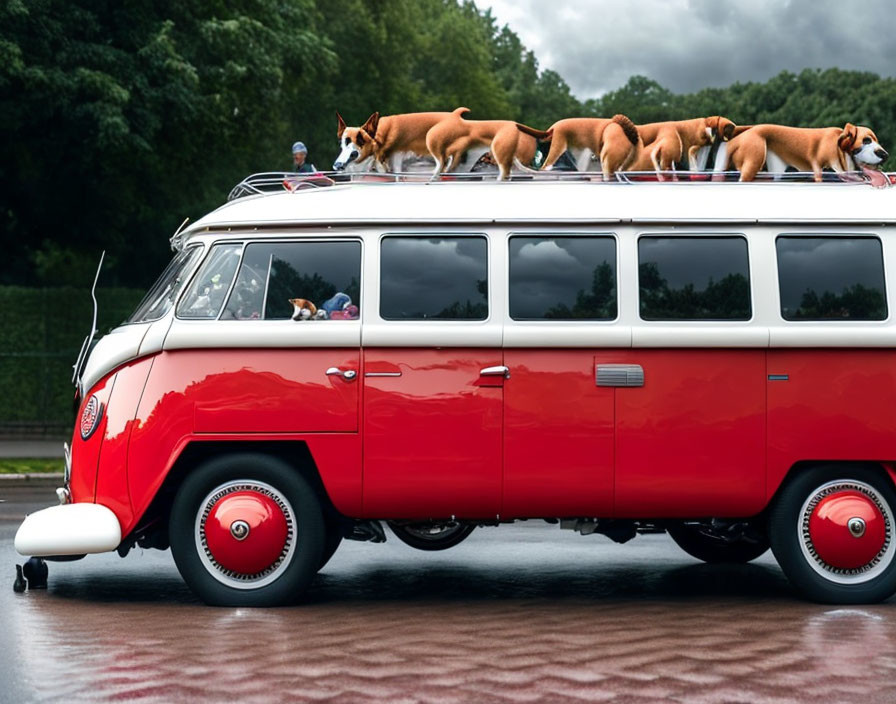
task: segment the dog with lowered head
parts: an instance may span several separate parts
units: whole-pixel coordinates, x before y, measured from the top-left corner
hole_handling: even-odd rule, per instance
[[[736,129],[736,125],[730,120],[721,116],[712,116],[687,120],[649,123],[637,127],[644,145],[627,169],[633,171],[650,171],[665,172],[673,169],[675,163],[687,159],[690,171],[698,171],[703,169],[714,141],[719,138],[723,141],[730,140]]]
[[[467,155],[467,162],[472,168],[486,152],[490,152],[499,170],[498,180],[507,180],[514,164],[525,170],[534,158],[537,148],[537,140],[547,137],[546,133],[509,120],[465,120],[456,112],[432,127],[426,135],[426,145],[436,162],[433,179],[437,179],[443,171],[451,170]]]
[[[550,141],[549,151],[541,170],[551,170],[565,151],[569,150],[576,163],[576,168],[580,171],[589,171],[589,166],[592,156],[599,158],[603,179],[608,180],[618,171],[624,170],[634,158],[641,143],[640,135],[632,121],[626,115],[618,114],[611,118],[567,118],[554,123],[540,139],[544,142]],[[526,131],[522,125],[519,129]]]

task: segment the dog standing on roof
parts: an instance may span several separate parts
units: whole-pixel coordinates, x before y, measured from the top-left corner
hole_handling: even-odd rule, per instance
[[[889,155],[882,147],[873,131],[867,127],[847,123],[843,128],[798,128],[772,124],[756,125],[731,139],[717,155],[715,171],[726,171],[730,163],[739,171],[741,181],[752,181],[764,164],[770,172],[783,173],[789,165],[801,171],[812,171],[816,181],[821,181],[824,167],[839,173],[861,169],[870,179],[873,185],[886,186],[889,182],[879,169]]]
[[[632,121],[626,115],[618,114],[611,119],[597,118],[569,118],[555,122],[539,141],[550,142],[549,151],[541,170],[551,170],[567,149],[573,155],[578,171],[588,171],[593,156],[598,159],[604,180],[612,178],[616,171],[624,170],[635,156],[641,143],[638,131]],[[518,128],[525,131],[524,125]]]
[[[461,107],[452,112],[427,112],[392,115],[380,117],[379,112],[374,112],[361,127],[349,127],[337,111],[337,134],[341,150],[333,166],[334,170],[343,170],[351,164],[362,164],[371,160],[371,165],[379,171],[399,172],[405,155],[430,156],[426,144],[426,135],[433,126],[444,119],[467,112],[467,108]]]
[[[731,120],[721,116],[712,116],[687,120],[649,123],[637,127],[644,146],[626,169],[632,171],[655,171],[660,174],[674,169],[675,163],[687,160],[690,171],[700,171],[704,169],[713,144],[718,138],[724,142],[732,138],[737,128]]]
[[[549,134],[509,120],[464,120],[458,110],[450,117],[433,126],[426,135],[426,145],[436,162],[433,179],[438,179],[443,171],[451,171],[466,157],[469,171],[486,152],[490,152],[499,170],[498,180],[507,180],[514,165],[526,171],[537,150],[537,140],[546,138]]]

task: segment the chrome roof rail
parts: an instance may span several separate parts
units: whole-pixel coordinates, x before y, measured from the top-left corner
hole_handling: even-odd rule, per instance
[[[431,171],[398,172],[318,172],[303,174],[284,172],[264,172],[250,175],[234,186],[226,200],[233,201],[244,197],[269,195],[286,191],[292,193],[345,184],[426,183],[433,182]],[[509,180],[513,182],[579,182],[628,184],[651,183],[714,183],[727,184],[738,183],[740,175],[737,171],[716,172],[666,171],[617,172],[613,178],[605,183],[601,172],[560,171],[531,171],[513,172]],[[752,183],[815,183],[814,172],[791,172],[779,173],[759,172]],[[441,174],[437,183],[494,181],[495,171],[451,172]],[[824,171],[821,181],[825,183],[870,184],[870,178],[860,171],[838,173]],[[885,173],[891,185],[896,184],[896,173]]]

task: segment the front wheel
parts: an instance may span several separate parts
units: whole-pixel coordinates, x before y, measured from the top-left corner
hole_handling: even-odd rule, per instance
[[[693,557],[708,563],[746,563],[759,557],[769,549],[769,540],[762,534],[749,534],[745,529],[735,534],[723,529],[717,530],[710,524],[682,523],[669,524],[667,531],[675,543],[684,551]]]
[[[456,521],[445,521],[443,522],[426,522],[422,523],[400,522],[389,522],[389,526],[393,532],[401,541],[414,548],[427,551],[433,551],[444,550],[455,546],[464,540],[473,532],[475,525],[471,524],[463,524]]]
[[[782,569],[793,584],[810,599],[825,603],[854,604],[879,602],[896,592],[896,546],[893,539],[896,492],[886,477],[868,468],[832,468],[815,471],[807,470],[782,489],[772,508],[769,524],[772,549]]]
[[[325,528],[319,500],[312,488],[291,466],[271,456],[259,454],[235,454],[212,459],[199,467],[184,480],[173,502],[169,524],[170,541],[175,563],[188,586],[208,604],[226,606],[274,606],[290,603],[301,595],[317,572],[324,550]]]

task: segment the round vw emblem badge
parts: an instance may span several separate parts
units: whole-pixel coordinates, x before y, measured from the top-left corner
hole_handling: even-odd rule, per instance
[[[101,419],[103,408],[96,396],[91,396],[86,403],[83,410],[80,422],[80,433],[83,440],[87,440],[91,436],[98,426]]]
[[[230,531],[232,535],[236,540],[241,541],[245,540],[249,536],[250,530],[249,524],[245,521],[241,520],[237,520],[232,523],[230,527]]]

